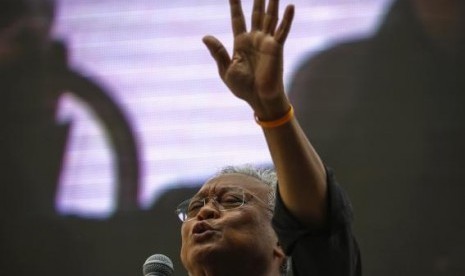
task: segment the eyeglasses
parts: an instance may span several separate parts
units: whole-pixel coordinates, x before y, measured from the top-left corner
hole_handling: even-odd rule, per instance
[[[228,188],[221,191],[216,195],[208,197],[194,197],[186,200],[180,203],[175,211],[179,219],[183,222],[191,220],[197,216],[201,208],[207,204],[211,201],[216,207],[220,211],[227,211],[237,209],[248,203],[253,197],[259,202],[267,209],[272,212],[274,211],[270,206],[255,195],[244,190],[239,188]]]

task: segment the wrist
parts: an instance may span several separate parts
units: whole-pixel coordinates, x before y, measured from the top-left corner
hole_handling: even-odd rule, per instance
[[[252,106],[253,112],[254,110],[254,115],[258,120],[263,121],[271,121],[276,120],[284,116],[290,109],[291,105],[288,99],[284,96],[285,97],[279,97],[274,99],[262,100],[258,105]]]
[[[264,120],[259,117],[255,114],[254,118],[255,118],[256,123],[262,127],[263,128],[275,128],[283,125],[287,123],[293,119],[294,117],[294,110],[292,105],[289,105],[289,109],[283,115],[276,119],[270,120]]]

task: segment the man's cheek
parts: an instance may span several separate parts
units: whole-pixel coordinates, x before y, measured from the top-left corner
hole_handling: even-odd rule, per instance
[[[181,228],[181,236],[183,243],[188,237],[189,229],[191,228],[187,227],[184,223]]]
[[[251,229],[256,229],[257,226],[258,228],[258,220],[248,219],[244,219],[244,217],[241,218],[233,219],[232,219],[227,223],[225,228],[225,232],[229,230],[232,231],[237,231],[242,233],[246,233],[250,232]]]

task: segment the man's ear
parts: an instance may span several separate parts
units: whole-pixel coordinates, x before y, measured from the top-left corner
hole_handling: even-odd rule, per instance
[[[280,272],[282,275],[286,275],[288,271],[288,258],[285,253],[284,250],[279,242],[278,241],[274,248],[273,252],[275,259],[279,261],[280,268]]]
[[[278,241],[274,247],[273,250],[273,254],[276,258],[280,258],[282,259],[286,258],[286,253],[285,255],[284,250],[281,245],[279,241]]]

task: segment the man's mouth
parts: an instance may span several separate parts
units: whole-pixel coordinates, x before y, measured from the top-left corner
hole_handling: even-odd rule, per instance
[[[201,234],[208,231],[214,230],[208,223],[204,222],[197,222],[199,223],[195,224],[192,230],[192,234]]]
[[[192,230],[192,237],[195,242],[201,242],[209,239],[213,236],[218,233],[218,231],[205,222],[200,222],[195,225],[194,226]]]

